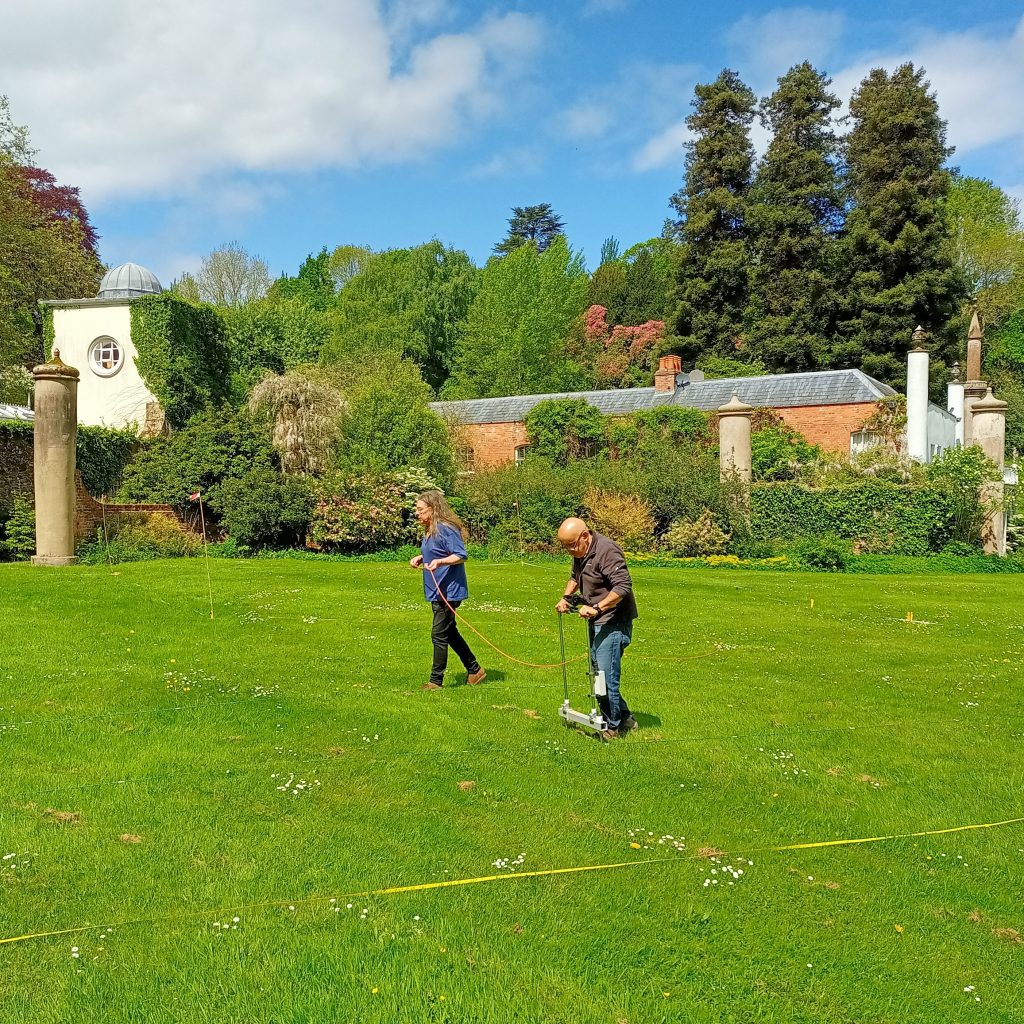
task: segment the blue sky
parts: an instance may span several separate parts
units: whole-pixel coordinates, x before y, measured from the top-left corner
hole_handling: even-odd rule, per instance
[[[807,58],[830,74],[843,101],[869,68],[912,60],[925,66],[947,121],[956,165],[1024,196],[1024,7],[1000,0],[785,5],[655,0],[563,0],[559,4],[433,0],[174,0],[110,0],[94,6],[75,0],[39,0],[5,16],[0,45],[0,92],[8,93],[15,118],[30,125],[42,164],[81,190],[101,237],[101,255],[109,264],[136,261],[154,269],[166,284],[221,242],[234,239],[266,260],[272,273],[293,272],[307,253],[347,242],[381,248],[412,245],[437,237],[483,262],[503,234],[511,206],[550,202],[565,221],[570,240],[594,267],[603,238],[614,234],[624,247],[658,233],[682,174],[686,116],[696,82],[712,80],[724,65],[734,68],[762,96],[791,64]]]

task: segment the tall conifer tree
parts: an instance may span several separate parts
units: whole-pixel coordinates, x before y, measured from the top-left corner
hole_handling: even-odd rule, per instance
[[[659,280],[651,252],[647,249],[640,249],[633,262],[628,265],[626,289],[623,301],[621,322],[630,325],[637,325],[652,321],[664,320],[665,314],[665,293],[663,281]]]
[[[905,353],[912,330],[919,324],[932,333],[935,356],[949,361],[954,341],[946,332],[964,287],[953,265],[944,209],[950,186],[950,174],[944,165],[952,150],[946,146],[946,123],[940,118],[937,101],[924,78],[924,70],[907,63],[891,74],[874,68],[854,93],[850,105],[852,128],[847,140],[848,189],[851,206],[838,254],[840,307],[835,341],[828,356],[832,366],[857,365],[881,380],[898,385],[905,380]]]
[[[681,218],[680,235],[685,251],[678,278],[675,328],[683,354],[692,357],[704,350],[732,356],[742,344],[742,323],[748,288],[748,257],[746,210],[754,154],[749,135],[757,98],[736,72],[725,69],[713,83],[696,86],[693,112],[686,121],[694,137],[686,143],[685,184],[671,199]]]
[[[831,243],[842,222],[842,195],[837,170],[840,145],[832,124],[832,114],[841,104],[829,90],[830,80],[806,62],[795,66],[779,79],[776,91],[762,101],[758,116],[773,136],[751,189],[747,219],[752,251],[750,300],[747,312],[748,352],[775,371],[798,371],[813,368],[825,344],[829,326],[829,260]]]

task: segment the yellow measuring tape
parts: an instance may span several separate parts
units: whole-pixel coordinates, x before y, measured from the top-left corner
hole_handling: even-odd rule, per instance
[[[568,867],[429,882],[344,893],[333,897],[321,896],[296,899],[277,899],[219,908],[198,910],[179,914],[127,920],[111,925],[90,924],[63,929],[23,934],[0,939],[0,945],[11,944],[35,939],[62,936],[109,928],[180,921],[202,916],[211,917],[268,907],[305,905],[349,898],[383,896],[487,883],[620,869],[681,860],[673,856],[606,864]],[[990,829],[1024,822],[1024,816],[990,823],[972,824],[942,829],[871,837],[842,839],[762,848],[764,852],[782,852],[806,849],[873,843],[902,839],[941,835],[972,830]],[[745,852],[757,852],[754,848],[744,848]]]

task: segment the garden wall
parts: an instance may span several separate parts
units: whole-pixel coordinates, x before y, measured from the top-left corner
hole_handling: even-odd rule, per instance
[[[0,423],[0,522],[6,519],[15,495],[24,494],[34,500],[34,437],[31,424],[20,423],[14,424]],[[80,428],[79,456],[87,459],[88,467],[99,480],[118,478],[131,445],[121,432],[105,431],[100,428]],[[102,528],[104,508],[88,491],[80,470],[75,470],[76,496],[75,536],[78,541],[95,536],[97,530]],[[151,514],[173,519],[183,531],[192,532],[192,527],[168,504],[116,504],[107,502],[106,509],[107,518],[122,512]]]
[[[30,427],[27,431],[22,424],[15,426],[5,423],[0,423],[0,519],[5,518],[10,508],[14,496],[20,493],[33,494],[33,435]]]

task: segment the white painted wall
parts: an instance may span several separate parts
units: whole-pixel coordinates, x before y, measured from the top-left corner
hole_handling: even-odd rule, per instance
[[[139,374],[135,362],[136,350],[131,340],[130,321],[130,301],[115,304],[74,307],[53,307],[55,347],[60,350],[61,360],[81,371],[78,392],[78,420],[80,424],[120,427],[133,424],[140,426],[144,423],[147,402],[156,401]],[[104,336],[113,338],[122,348],[124,357],[120,370],[111,377],[99,376],[89,365],[88,354],[93,341]]]
[[[915,349],[909,353],[908,360],[907,387],[907,454],[910,459],[924,463],[929,461],[928,415],[929,411],[928,391],[929,353],[922,349]]]
[[[947,409],[956,419],[955,438],[961,447],[964,443],[964,386],[962,382],[952,381],[947,384]]]
[[[946,450],[957,445],[957,422],[955,416],[948,411],[933,403],[928,403],[927,418],[928,462],[932,462]]]

